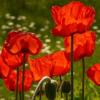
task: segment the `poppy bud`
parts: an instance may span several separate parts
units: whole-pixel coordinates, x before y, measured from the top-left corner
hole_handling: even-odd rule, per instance
[[[68,81],[63,81],[61,87],[61,92],[64,93],[69,93],[71,88],[70,82]]]
[[[56,84],[54,83],[47,83],[45,86],[45,91],[46,95],[49,100],[54,100],[56,96]]]

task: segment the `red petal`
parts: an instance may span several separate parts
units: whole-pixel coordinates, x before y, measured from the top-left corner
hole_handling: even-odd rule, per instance
[[[96,39],[95,34],[96,33],[89,31],[87,32],[86,32],[82,34],[76,34],[75,33],[74,38],[73,48],[74,46],[73,50],[74,54],[74,59],[75,61],[79,60],[84,57],[91,56],[93,54],[95,47],[95,37]],[[68,53],[70,57],[71,49],[71,37],[66,37],[64,43],[67,55]]]
[[[8,34],[8,39],[6,40],[5,47],[6,47],[9,52],[10,50],[10,53],[17,54],[20,52],[30,53],[34,55],[35,54],[36,54],[41,50],[42,44],[40,40],[34,35],[31,34],[33,33],[31,33],[17,32],[19,33],[15,35],[15,33],[14,32],[15,37],[14,35],[14,38],[10,38],[11,37],[13,33],[12,32],[10,37],[9,36]]]
[[[69,72],[70,68],[70,61],[65,54],[65,52],[63,51],[57,51],[59,52],[55,52],[55,53],[51,55],[52,67],[52,68],[51,72],[53,76],[60,76],[65,74]]]
[[[30,68],[32,72],[34,81],[38,81],[45,76],[51,76],[50,73],[52,66],[52,64],[49,56],[43,56],[43,57],[33,60],[29,60]]]
[[[2,58],[0,54],[0,76],[1,78],[5,78],[8,77],[9,73],[10,73],[10,69],[8,65],[4,63],[3,59]]]
[[[100,64],[96,64],[94,65],[88,69],[87,74],[87,75],[96,85],[100,86]]]
[[[2,52],[1,56],[2,54],[3,59],[8,66],[13,69],[14,69],[21,66],[23,62],[23,54],[20,53],[20,54],[15,55],[11,54],[4,48],[3,48]]]
[[[12,71],[9,76],[8,78],[4,79],[4,82],[5,84],[9,91],[10,90],[11,91],[15,91],[16,89],[16,83],[17,73],[14,71]],[[25,70],[24,79],[24,89],[25,91],[29,91],[30,88],[32,84],[32,80],[33,81],[31,72],[29,70]],[[22,89],[22,71],[19,71],[19,75],[18,86],[18,91],[20,91],[21,93]]]
[[[54,20],[56,24],[56,27],[52,29],[54,30],[52,31],[55,36],[56,33],[56,35],[64,37],[65,36],[69,36],[74,33],[82,33],[90,29],[90,28],[94,21],[95,14],[95,10],[91,7],[89,7],[80,2],[79,2],[76,1],[72,2],[63,6],[64,7],[54,6],[52,8],[52,15]],[[59,28],[57,27],[61,26],[63,28],[59,30]]]

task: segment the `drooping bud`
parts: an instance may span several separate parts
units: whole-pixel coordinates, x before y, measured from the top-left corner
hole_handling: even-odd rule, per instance
[[[56,87],[57,87],[55,83],[52,83],[48,82],[45,86],[45,92],[48,99],[49,100],[54,100],[56,97]]]
[[[61,92],[64,93],[69,93],[71,89],[71,86],[69,81],[63,81],[61,87]]]

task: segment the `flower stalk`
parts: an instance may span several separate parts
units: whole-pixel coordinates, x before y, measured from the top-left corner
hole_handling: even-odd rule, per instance
[[[23,62],[22,75],[22,100],[24,100],[24,79],[25,67],[25,53],[23,56]]]
[[[18,86],[19,74],[19,68],[17,66],[17,70],[16,68],[17,72],[16,83],[16,99],[14,100],[18,100]]]
[[[74,96],[73,92],[74,90],[73,86],[74,88],[74,85],[73,82],[74,84],[73,80],[74,82],[73,71],[73,61],[74,63],[73,56],[73,39],[74,41],[73,37],[73,33],[71,36],[71,100],[73,100]]]
[[[36,88],[32,97],[32,100],[35,100],[35,98],[37,94],[40,87],[42,86],[43,82],[47,81],[50,82],[51,82],[51,78],[47,76],[46,76],[42,78],[39,82]]]
[[[19,92],[19,100],[21,100],[22,96],[22,94],[23,93]]]
[[[66,93],[65,96],[65,100],[68,100],[68,93]]]
[[[42,100],[41,92],[42,90],[42,86],[40,86],[40,91],[39,96],[39,100]]]
[[[86,59],[82,58],[82,67],[83,65],[82,74],[82,100],[86,100],[84,98],[84,88],[85,76],[85,60]]]

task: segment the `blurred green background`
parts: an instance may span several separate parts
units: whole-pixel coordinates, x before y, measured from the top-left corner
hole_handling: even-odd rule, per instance
[[[63,41],[63,39],[58,37],[53,37],[51,33],[51,30],[54,25],[51,15],[51,6],[54,5],[63,5],[69,2],[71,2],[71,0],[0,0],[0,46],[1,44],[0,48],[2,48],[2,46],[8,32],[14,29],[18,29],[22,31],[29,31],[33,32],[42,40],[43,44],[43,49],[42,49],[40,54],[35,57],[39,57],[46,54],[50,54],[58,50],[64,50]],[[88,5],[94,6],[94,7],[96,11],[96,16],[94,24],[92,28],[96,33],[97,35],[96,47],[94,55],[92,57],[88,58],[85,59],[87,68],[91,66],[96,63],[99,63],[100,61],[100,20],[100,0],[78,0],[81,1]],[[100,100],[100,87],[97,86],[91,81],[86,77],[85,84],[85,100]],[[74,100],[81,100],[81,86],[82,68],[81,61],[80,61],[76,63],[75,64],[74,69],[75,77],[74,84],[75,84],[74,91],[75,89],[74,96],[75,94]],[[6,89],[4,85],[2,80],[0,80],[0,100],[14,100],[14,94]],[[31,97],[34,91],[33,89],[34,87],[34,83],[33,85],[32,90],[25,94],[26,100],[29,100]],[[63,75],[63,79],[69,80],[70,78],[70,72],[68,75],[64,76]],[[61,99],[59,94],[58,92],[57,100],[63,100],[63,98]],[[45,97],[45,95],[43,95],[43,100],[47,100]],[[58,79],[57,77],[56,79]],[[38,98],[36,99],[38,100]]]

